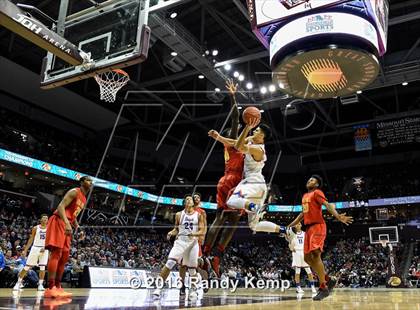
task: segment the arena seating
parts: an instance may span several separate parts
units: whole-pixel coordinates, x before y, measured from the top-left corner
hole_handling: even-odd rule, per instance
[[[154,234],[141,229],[109,229],[111,228],[86,228],[86,238],[80,241],[75,238],[71,251],[71,258],[66,269],[65,280],[77,282],[85,266],[107,266],[127,268],[142,268],[158,271],[164,262],[171,246],[166,240],[165,235],[168,229],[158,229]],[[293,271],[291,267],[291,254],[284,239],[277,237],[271,237],[264,241],[258,240],[242,240],[233,242],[228,248],[223,259],[223,277],[233,277],[241,281],[245,275],[251,275],[258,279],[284,279],[293,280]],[[366,237],[361,239],[347,239],[328,244],[324,256],[328,272],[340,276],[339,286],[346,287],[371,287],[385,284],[385,278],[387,263],[383,250],[380,246],[371,246]],[[0,199],[0,234],[2,238],[1,245],[4,255],[11,250],[9,262],[13,269],[18,258],[17,247],[25,244],[30,232],[31,227],[36,224],[39,214],[31,202],[11,196],[3,195]],[[419,270],[419,254],[417,245],[416,254],[410,274],[416,276]],[[364,270],[361,266],[367,266]],[[12,273],[15,278],[18,276]]]

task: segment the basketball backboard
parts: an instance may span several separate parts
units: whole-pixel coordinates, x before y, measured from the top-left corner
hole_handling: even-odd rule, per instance
[[[381,241],[387,241],[387,243],[398,243],[399,241],[398,228],[397,226],[385,226],[383,227],[370,227],[369,230],[370,243],[373,244],[381,244]]]
[[[57,87],[68,83],[87,78],[112,69],[123,68],[144,61],[147,57],[150,35],[150,30],[147,25],[149,10],[149,0],[109,0],[86,8],[70,15],[66,15],[69,0],[61,0],[61,7],[57,27],[57,33],[76,46],[85,53],[90,53],[91,62],[80,65],[71,65],[49,52],[44,60],[41,75],[41,88],[47,89]]]

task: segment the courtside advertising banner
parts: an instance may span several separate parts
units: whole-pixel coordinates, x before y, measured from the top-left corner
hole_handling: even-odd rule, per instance
[[[143,285],[140,286],[146,288],[146,284],[147,274],[145,270],[135,269],[112,268],[100,267],[89,267],[89,271],[90,281],[91,288],[131,288],[130,281],[134,278],[138,278]]]

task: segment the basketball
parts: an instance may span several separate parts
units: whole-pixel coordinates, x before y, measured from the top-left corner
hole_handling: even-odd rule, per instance
[[[247,107],[243,112],[243,121],[247,124],[249,124],[251,120],[256,118],[258,119],[258,123],[261,119],[261,114],[258,108],[251,106],[252,107]]]

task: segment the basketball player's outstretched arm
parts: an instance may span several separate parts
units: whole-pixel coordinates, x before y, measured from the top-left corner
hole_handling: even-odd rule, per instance
[[[208,135],[217,141],[220,142],[226,146],[234,146],[236,142],[236,140],[221,136],[217,131],[212,129],[208,133]]]
[[[180,219],[181,213],[179,212],[177,212],[175,218],[175,224],[174,228],[170,231],[168,232],[167,237],[168,241],[172,236],[177,236],[179,231],[178,231]]]
[[[220,135],[216,130],[213,129],[208,132],[208,136],[212,137],[212,138],[221,143],[225,145],[225,146],[229,146],[234,147],[235,143],[236,145],[237,140],[235,139],[228,138]],[[248,137],[245,139],[245,143],[249,143],[248,142],[251,138],[252,137]]]
[[[67,192],[62,200],[59,204],[57,208],[57,211],[62,220],[64,221],[65,225],[65,233],[69,235],[71,235],[73,230],[71,225],[65,214],[65,207],[66,209],[75,198],[76,200],[77,195],[77,191],[76,189],[72,189]]]
[[[32,229],[31,234],[26,244],[22,253],[22,257],[26,257],[28,251],[32,244],[36,234],[37,227],[35,225]]]
[[[296,226],[298,223],[302,221],[303,217],[303,213],[301,213],[286,227],[288,228]]]
[[[326,201],[324,201],[323,204],[325,206],[329,213],[330,213],[338,220],[346,225],[348,225],[352,223],[353,221],[353,217],[349,216],[346,216],[346,213],[340,214],[336,211],[335,206],[335,205]]]
[[[234,84],[233,80],[232,79],[228,79],[226,83],[226,87],[230,94],[231,103],[232,107],[231,118],[231,128],[229,138],[232,139],[237,139],[238,135],[239,117],[239,112],[236,100],[235,93],[236,93],[238,84]]]

